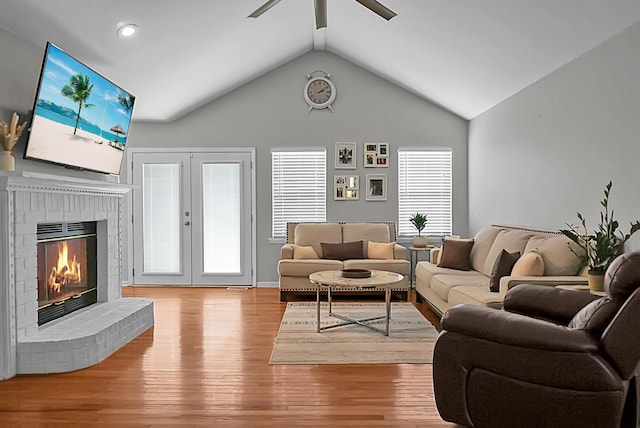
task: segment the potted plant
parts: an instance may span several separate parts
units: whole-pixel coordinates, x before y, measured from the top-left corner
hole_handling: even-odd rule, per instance
[[[578,211],[577,216],[580,221],[580,227],[568,224],[568,229],[563,229],[559,231],[580,247],[582,251],[579,253],[570,246],[571,251],[582,260],[583,266],[588,266],[589,282],[590,289],[599,291],[603,290],[604,273],[613,260],[624,252],[624,245],[631,236],[640,229],[640,222],[630,223],[630,231],[626,234],[618,230],[619,224],[614,218],[614,212],[609,210],[608,203],[612,183],[609,182],[604,191],[604,198],[600,203],[602,207],[599,224],[592,234],[587,233],[586,218]]]
[[[421,231],[426,227],[427,221],[427,214],[417,212],[413,215],[409,219],[412,224],[418,231],[418,236],[414,237],[412,245],[420,248],[428,246],[428,242],[427,238],[421,235]]]

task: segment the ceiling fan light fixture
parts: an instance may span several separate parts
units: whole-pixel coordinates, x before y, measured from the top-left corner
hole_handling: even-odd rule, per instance
[[[392,18],[397,15],[397,14],[377,1],[378,0],[355,0],[359,3],[371,11],[388,21]],[[316,29],[319,29],[327,27],[327,0],[314,0],[316,21]],[[250,18],[257,18],[281,1],[282,0],[267,0],[265,3],[248,16]]]
[[[127,23],[128,24],[123,24],[118,27],[117,31],[117,35],[121,38],[128,38],[133,37],[136,33],[139,27],[135,24]]]

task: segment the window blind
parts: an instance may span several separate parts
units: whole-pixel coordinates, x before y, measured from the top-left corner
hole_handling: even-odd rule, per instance
[[[427,214],[427,225],[421,234],[430,235],[450,235],[452,231],[452,153],[451,149],[427,150],[420,150],[398,149],[398,215],[399,235],[414,236],[418,232],[408,219],[418,211]]]
[[[272,150],[272,237],[284,237],[286,233],[286,223],[294,221],[317,222],[326,222],[326,150],[318,150],[296,151],[292,150]]]

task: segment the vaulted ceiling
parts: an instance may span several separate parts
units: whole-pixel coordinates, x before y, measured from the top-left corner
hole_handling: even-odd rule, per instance
[[[398,15],[388,22],[353,0],[328,0],[327,29],[315,30],[314,0],[283,0],[257,19],[246,17],[267,0],[0,0],[0,25],[42,48],[48,40],[137,96],[134,120],[172,121],[294,58],[313,49],[330,51],[383,77],[390,81],[467,119],[473,118],[640,20],[640,0],[379,0]],[[139,32],[133,39],[121,39],[116,34],[117,27],[126,21],[138,24]]]

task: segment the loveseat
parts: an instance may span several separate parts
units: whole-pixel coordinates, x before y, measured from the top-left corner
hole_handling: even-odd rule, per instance
[[[278,266],[280,297],[284,302],[290,296],[316,294],[317,287],[309,281],[309,274],[316,272],[329,270],[358,269],[383,270],[404,275],[404,279],[391,290],[394,295],[407,296],[410,264],[407,258],[406,248],[396,243],[396,222],[381,222],[341,222],[303,223],[291,222],[287,224],[286,242],[282,247]],[[346,289],[341,292],[357,291]],[[361,294],[366,292],[358,291]]]
[[[580,250],[563,235],[556,232],[509,226],[492,225],[479,231],[471,240],[443,240],[443,254],[439,254],[441,249],[432,250],[430,260],[418,262],[416,266],[416,283],[417,299],[425,301],[437,312],[441,315],[452,306],[463,303],[485,306],[501,309],[506,291],[520,283],[536,283],[554,286],[575,284],[587,285],[587,277],[581,273],[581,263],[577,255]],[[453,260],[462,264],[454,269],[449,267],[451,263],[437,263],[438,258],[447,256],[447,244],[451,248],[467,247],[466,260]],[[499,259],[507,258],[506,254],[513,259],[510,266],[500,266]],[[489,290],[492,284],[494,291]]]

